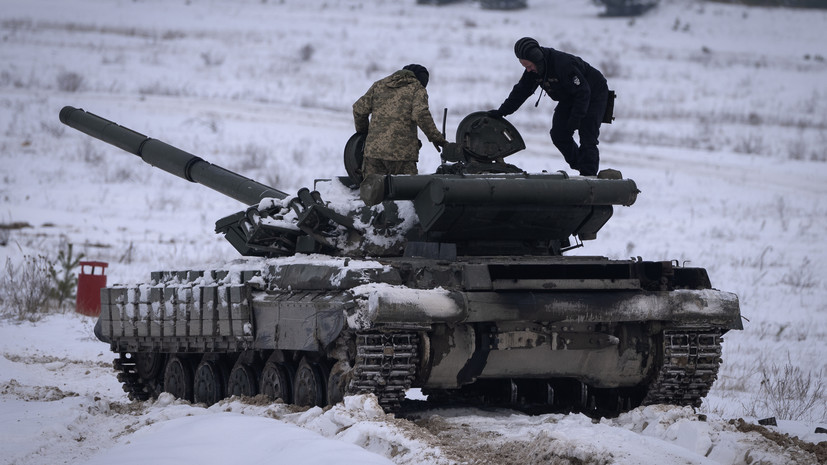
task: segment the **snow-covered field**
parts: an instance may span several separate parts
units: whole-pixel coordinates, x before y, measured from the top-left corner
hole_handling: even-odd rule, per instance
[[[0,299],[0,411],[0,464],[260,463],[574,463],[671,464],[810,463],[827,460],[827,434],[813,432],[827,423],[827,132],[827,11],[767,9],[682,0],[666,0],[646,16],[635,20],[599,18],[600,9],[588,2],[532,1],[527,11],[488,12],[469,2],[440,7],[416,5],[414,1],[260,0],[163,1],[159,0],[0,0],[0,259],[7,284],[28,258],[41,255],[54,262],[61,247],[70,242],[89,259],[107,261],[109,283],[144,282],[152,270],[196,268],[233,260],[236,252],[213,232],[214,220],[241,209],[237,202],[149,167],[134,157],[60,125],[57,115],[63,105],[80,107],[287,192],[342,173],[341,150],[353,130],[351,105],[374,81],[411,62],[429,67],[431,110],[440,125],[442,108],[449,108],[448,137],[465,114],[498,106],[521,73],[511,48],[517,38],[528,35],[547,45],[577,54],[604,71],[618,95],[615,124],[602,126],[601,166],[619,169],[643,190],[634,207],[618,209],[598,238],[572,253],[688,262],[708,269],[714,286],[740,295],[745,330],[726,334],[720,378],[700,410],[652,406],[597,423],[581,415],[526,416],[515,412],[466,409],[433,410],[401,420],[382,414],[371,398],[359,396],[328,409],[301,409],[234,399],[208,408],[163,397],[153,402],[129,403],[113,374],[107,346],[92,337],[93,319],[69,313],[48,316],[34,323],[15,319],[4,293]],[[554,103],[544,97],[536,109],[532,98],[511,118],[529,147],[507,160],[530,171],[567,169],[547,136]],[[439,156],[427,143],[421,152],[420,173],[434,170]],[[777,417],[779,427],[753,428],[758,418]]]

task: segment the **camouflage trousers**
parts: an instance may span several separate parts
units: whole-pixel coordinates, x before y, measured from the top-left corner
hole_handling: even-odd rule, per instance
[[[393,174],[409,174],[413,175],[418,174],[416,162],[407,160],[388,160],[366,157],[363,159],[362,172],[363,176],[366,177],[371,174],[378,174],[382,175]]]

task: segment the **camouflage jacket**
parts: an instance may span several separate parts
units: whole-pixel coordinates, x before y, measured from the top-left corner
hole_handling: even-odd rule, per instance
[[[353,110],[356,132],[367,132],[364,155],[366,157],[388,160],[417,161],[421,144],[417,136],[417,125],[430,141],[445,143],[445,139],[436,127],[429,109],[427,92],[417,79],[412,71],[401,70],[374,83],[367,92],[353,104]]]

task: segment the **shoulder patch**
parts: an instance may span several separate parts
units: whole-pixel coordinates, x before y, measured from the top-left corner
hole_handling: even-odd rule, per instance
[[[578,76],[575,75],[573,78],[573,82],[575,86],[579,86],[580,85],[580,81],[578,77]]]

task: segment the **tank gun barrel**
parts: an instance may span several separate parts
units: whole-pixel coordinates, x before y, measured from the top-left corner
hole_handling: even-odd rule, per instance
[[[471,205],[511,205],[515,204],[572,206],[581,205],[620,205],[629,206],[635,203],[639,191],[633,180],[610,179],[570,178],[564,173],[533,175],[524,174],[474,175],[443,175],[438,177],[429,175],[375,176],[369,178],[360,186],[362,199],[370,205],[386,200],[417,200],[419,206],[426,202],[438,205],[445,203]]]
[[[618,205],[631,206],[635,201],[638,190],[633,180],[615,180],[609,181],[594,179],[569,179],[564,182],[557,180],[525,178],[501,179],[446,178],[433,180],[428,185],[426,194],[432,204],[479,204],[496,205],[529,204],[571,206],[580,205]]]
[[[62,123],[95,138],[138,156],[146,163],[192,182],[196,182],[248,205],[258,204],[263,198],[287,198],[287,194],[277,189],[262,184],[204,160],[199,157],[158,140],[153,139],[82,109],[66,106],[60,111],[59,118]]]

